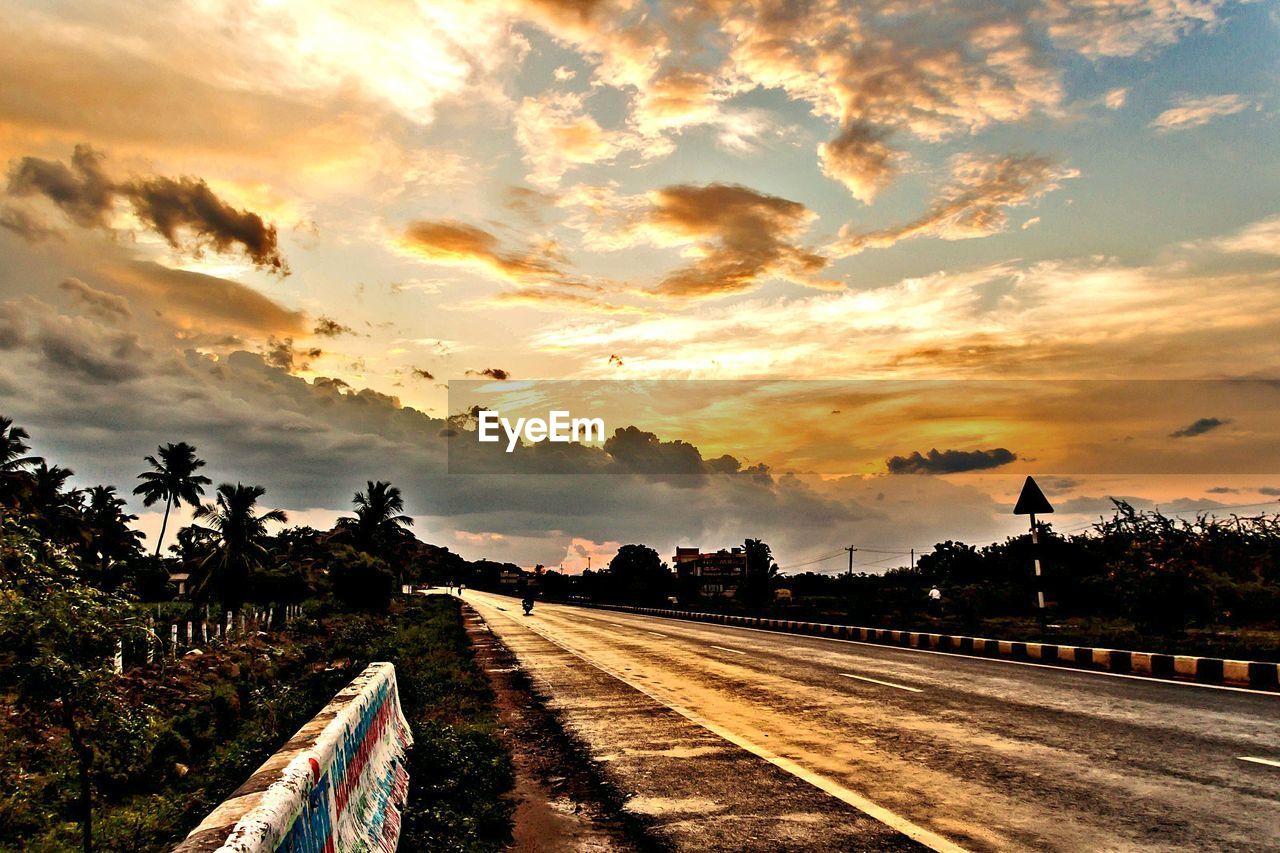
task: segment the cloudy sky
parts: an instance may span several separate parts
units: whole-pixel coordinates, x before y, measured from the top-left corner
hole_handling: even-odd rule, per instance
[[[41,452],[76,469],[79,483],[129,483],[157,442],[193,441],[217,478],[257,482],[299,521],[328,523],[366,478],[398,481],[423,537],[476,556],[577,567],[626,541],[721,546],[762,535],[788,567],[858,542],[887,554],[955,537],[982,541],[1018,530],[1009,505],[1026,473],[1045,476],[1063,528],[1083,526],[1117,494],[1176,508],[1263,505],[1280,487],[1275,411],[1280,353],[1280,11],[1274,2],[1075,0],[974,3],[513,0],[461,2],[184,0],[166,3],[9,2],[0,32],[0,410],[28,428]],[[482,393],[529,398],[530,380],[622,380],[605,420],[638,429],[550,469],[532,453],[489,475],[450,473],[444,438],[451,380],[483,378]]]

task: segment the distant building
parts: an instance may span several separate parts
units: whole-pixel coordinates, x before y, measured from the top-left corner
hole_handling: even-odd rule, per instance
[[[747,566],[747,555],[742,548],[712,552],[702,552],[696,547],[678,547],[672,561],[678,578],[686,583],[692,583],[700,595],[734,597],[746,574]]]
[[[169,580],[176,588],[176,597],[182,598],[187,595],[190,578],[190,574],[173,572],[169,574]]]

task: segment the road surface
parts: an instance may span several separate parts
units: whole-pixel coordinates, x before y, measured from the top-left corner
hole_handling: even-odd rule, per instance
[[[569,725],[633,796],[627,807],[649,816],[675,846],[690,849],[857,849],[920,846],[948,850],[1280,850],[1280,695],[1158,681],[541,603],[525,618],[516,599],[468,590],[462,595],[515,654]],[[819,799],[790,808],[798,786]],[[731,769],[707,759],[710,755],[737,760]],[[644,750],[646,742],[665,744],[661,750]]]

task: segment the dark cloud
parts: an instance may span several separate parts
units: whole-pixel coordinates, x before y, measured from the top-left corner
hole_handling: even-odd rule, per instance
[[[273,337],[268,340],[267,348],[263,354],[264,361],[269,365],[291,373],[301,370],[307,370],[310,366],[310,360],[318,359],[324,354],[320,348],[295,348],[293,339],[288,337],[281,339]]]
[[[99,325],[88,318],[62,316],[46,304],[29,299],[7,302],[0,306],[0,350],[24,351],[36,357],[43,375],[68,375],[88,383],[112,385],[136,379],[143,375],[152,354],[141,344],[138,334]]]
[[[626,471],[645,474],[700,475],[706,473],[707,467],[697,447],[684,441],[661,441],[656,434],[630,426],[616,429],[613,435],[606,440],[604,448],[617,466]]]
[[[1280,487],[1262,487],[1257,490],[1260,494],[1267,496],[1280,496]]]
[[[120,186],[131,202],[136,215],[160,234],[175,248],[183,248],[180,231],[195,237],[191,248],[198,252],[208,245],[223,254],[238,244],[256,266],[266,268],[285,276],[289,270],[278,249],[276,227],[266,224],[260,216],[247,210],[238,210],[220,199],[203,180],[190,177],[173,178],[156,177],[133,181]]]
[[[1199,419],[1188,425],[1169,434],[1171,438],[1193,437],[1205,434],[1230,423],[1230,419],[1222,419],[1215,417],[1208,417]]]
[[[222,254],[238,246],[254,264],[286,276],[288,268],[278,250],[276,226],[268,226],[258,214],[236,209],[218,197],[201,178],[145,177],[117,183],[109,178],[103,168],[103,155],[86,145],[76,145],[69,164],[26,156],[15,164],[9,174],[8,193],[20,197],[40,195],[50,200],[75,224],[88,228],[109,228],[109,216],[118,197],[129,201],[137,218],[166,239],[173,247],[198,253],[209,247]]]
[[[475,370],[469,369],[465,371],[466,375],[485,376],[496,380],[503,381],[510,378],[510,372],[504,369],[498,368],[487,368],[480,370]]]
[[[1013,462],[1017,459],[1016,454],[1004,448],[995,448],[988,450],[975,450],[971,451],[951,450],[939,451],[933,448],[925,455],[916,450],[907,456],[894,456],[885,461],[890,474],[949,474],[991,469]]]
[[[354,332],[352,328],[326,316],[321,316],[317,321],[313,334],[329,337],[335,337],[346,334],[353,334]]]
[[[18,197],[43,195],[61,209],[71,221],[86,228],[107,226],[107,215],[113,204],[117,190],[102,168],[103,155],[86,145],[76,145],[69,166],[60,162],[25,156],[10,170],[7,192]]]
[[[423,368],[413,367],[411,370],[411,375],[424,380],[432,380],[436,377],[428,370]]]
[[[1207,493],[1212,494],[1239,494],[1242,489],[1222,486],[1207,489]]]
[[[59,288],[70,295],[90,312],[104,319],[129,319],[132,315],[127,300],[119,295],[96,289],[77,278],[73,277],[64,280],[59,284]]]

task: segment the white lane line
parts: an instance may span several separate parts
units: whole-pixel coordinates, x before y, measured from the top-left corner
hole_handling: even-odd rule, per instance
[[[923,692],[923,689],[903,685],[868,677],[849,673],[840,673],[840,675],[847,678],[859,680],[885,686],[918,693]]]
[[[1280,768],[1280,760],[1276,760],[1257,757],[1245,756],[1239,756],[1238,760],[1260,764]]]
[[[969,853],[964,847],[895,813],[851,790],[833,779],[813,771],[715,723],[680,705],[660,697],[649,689],[620,674],[524,622],[507,615],[514,624],[524,627],[556,646],[721,738],[755,755],[840,800],[930,849],[942,853]]]
[[[725,647],[717,645],[712,645],[709,647],[718,649],[724,651],[734,653],[741,655],[747,655],[748,653],[744,651],[737,649]]]
[[[645,632],[654,636],[663,638],[667,638],[668,635],[653,631],[646,630]]]

